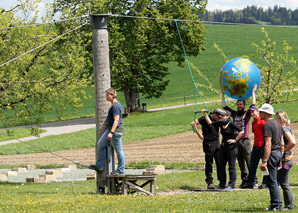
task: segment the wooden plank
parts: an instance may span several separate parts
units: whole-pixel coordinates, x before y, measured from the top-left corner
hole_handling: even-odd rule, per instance
[[[153,196],[154,195],[150,192],[138,186],[137,186],[134,184],[128,181],[125,181],[125,185],[126,184],[138,190],[139,191],[140,191],[148,195],[149,195]]]

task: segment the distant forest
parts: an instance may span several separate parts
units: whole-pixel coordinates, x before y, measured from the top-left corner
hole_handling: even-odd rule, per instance
[[[253,6],[248,6],[241,10],[231,10],[223,11],[219,10],[211,11],[206,10],[204,14],[199,14],[199,18],[205,21],[218,22],[243,23],[250,24],[257,24],[280,25],[298,25],[298,8],[293,11],[284,7],[274,6],[273,10],[272,8],[265,9],[261,7]]]

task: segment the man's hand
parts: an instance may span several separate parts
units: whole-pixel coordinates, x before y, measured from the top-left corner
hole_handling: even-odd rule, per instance
[[[261,167],[260,165],[260,169],[263,171],[266,171],[267,163],[268,162],[262,162]]]

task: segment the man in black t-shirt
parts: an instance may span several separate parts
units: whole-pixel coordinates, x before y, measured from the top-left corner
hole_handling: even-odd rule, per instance
[[[212,125],[208,124],[204,116],[203,116],[198,119],[198,120],[191,122],[191,125],[194,130],[195,127],[195,130],[198,136],[202,141],[203,139],[203,150],[205,154],[205,172],[206,178],[205,180],[207,184],[207,189],[215,189],[215,185],[213,183],[213,179],[212,175],[213,169],[213,158],[215,159],[216,165],[218,165],[218,150],[220,146],[219,141],[219,126],[218,124]],[[221,115],[225,114],[224,113],[221,109],[218,108],[214,110],[214,112],[209,114],[209,118],[213,121],[218,121]],[[199,123],[202,127],[202,133],[198,130],[197,126]],[[219,167],[217,166],[217,177],[219,181],[219,174],[218,169]]]
[[[263,128],[264,146],[264,150],[262,162],[260,169],[264,171],[268,170],[269,176],[268,174],[267,184],[270,194],[270,206],[265,210],[282,210],[282,201],[281,201],[279,188],[277,180],[277,171],[280,164],[282,158],[282,154],[284,150],[283,131],[281,125],[274,119],[272,119],[272,115],[274,115],[273,107],[269,104],[263,104],[259,110],[260,114],[260,118],[265,121]]]

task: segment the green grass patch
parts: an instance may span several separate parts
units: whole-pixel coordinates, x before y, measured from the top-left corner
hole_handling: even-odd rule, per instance
[[[1,129],[0,132],[0,142],[5,141],[17,139],[26,137],[33,136],[34,134],[30,128],[18,128],[14,129]],[[45,132],[45,130],[39,129],[38,131],[41,133]]]
[[[134,196],[130,195],[126,196],[118,195],[119,196],[96,195],[96,185],[95,181],[81,181],[77,182],[36,183],[14,184],[16,183],[0,183],[1,197],[0,212],[92,212],[187,212],[262,212],[269,204],[270,197],[268,189],[260,190],[249,190],[225,192],[194,192],[186,194],[178,194],[170,196],[160,196],[162,195],[150,196],[140,195]],[[187,172],[158,175],[155,185],[155,189],[157,193],[164,191],[183,189],[189,191],[192,189],[206,188],[204,171],[199,171]],[[297,166],[295,165],[290,172],[290,184],[297,187]],[[293,200],[298,200],[298,188],[292,188]],[[297,209],[297,202],[294,202],[294,208]],[[258,178],[260,174],[258,170]]]
[[[126,167],[129,168],[147,168],[151,166],[152,165],[163,165],[168,169],[195,169],[197,165],[204,165],[204,163],[195,163],[177,162],[173,163],[157,162],[158,161],[153,162],[149,161],[144,161],[142,162],[133,162],[126,164]]]

